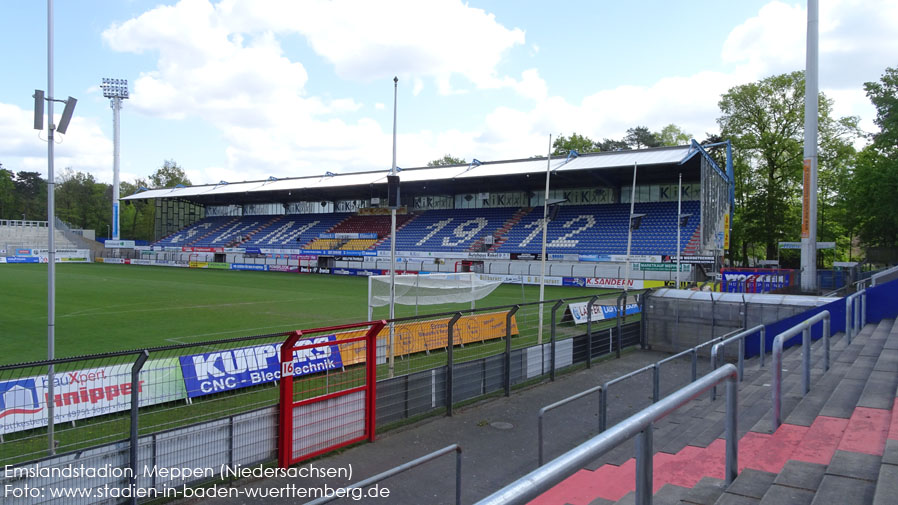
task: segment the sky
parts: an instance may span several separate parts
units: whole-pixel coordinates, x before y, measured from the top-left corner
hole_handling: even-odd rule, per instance
[[[548,152],[550,135],[583,134],[595,140],[622,138],[629,127],[646,126],[655,132],[672,122],[698,140],[718,131],[719,97],[732,87],[805,67],[806,3],[767,1],[644,0],[637,2],[586,1],[326,0],[220,0],[142,1],[63,0],[54,2],[54,95],[79,99],[67,134],[57,136],[55,169],[91,173],[98,181],[113,182],[112,111],[99,86],[103,77],[128,79],[130,94],[121,111],[121,179],[129,182],[149,176],[168,159],[179,163],[194,184],[390,169],[392,158],[394,76],[398,77],[397,166],[414,168],[445,155],[484,161],[532,157]],[[820,2],[820,89],[833,101],[837,116],[858,115],[862,129],[874,131],[874,110],[863,92],[863,82],[878,80],[886,68],[898,66],[898,3],[893,0],[829,0]],[[47,87],[47,3],[36,0],[0,2],[0,162],[6,170],[47,172],[46,131],[33,130],[33,92]]]

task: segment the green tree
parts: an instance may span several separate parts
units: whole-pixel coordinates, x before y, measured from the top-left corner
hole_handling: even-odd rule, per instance
[[[111,185],[97,182],[92,174],[87,174],[67,168],[61,174],[57,181],[56,192],[56,208],[59,218],[78,228],[95,230],[101,234],[106,233],[106,227],[111,221]]]
[[[616,140],[604,138],[602,141],[597,144],[597,150],[603,152],[630,150],[630,146],[623,140]]]
[[[863,86],[876,110],[875,124],[881,129],[872,135],[873,142],[860,153],[855,164],[848,197],[847,226],[852,230],[857,230],[860,240],[868,246],[898,247],[898,168],[898,68],[887,68],[879,82],[868,82]]]
[[[2,168],[2,164],[0,164],[0,219],[16,219],[21,216],[15,216],[16,199],[14,178],[15,178],[13,171]]]
[[[563,135],[558,135],[553,142],[553,156],[566,156],[570,151],[575,150],[579,153],[586,153],[598,151],[599,149],[595,142],[587,137],[573,132],[568,138]]]
[[[733,223],[742,227],[733,234],[743,241],[763,245],[768,259],[776,257],[778,240],[797,240],[800,228],[804,109],[804,78],[802,71],[768,77],[757,82],[734,87],[723,95],[719,103],[722,115],[718,120],[723,137],[733,141],[737,186],[742,183],[744,200],[737,207],[738,218]],[[819,140],[818,166],[822,191],[827,195],[817,207],[825,213],[826,205],[834,205],[835,200],[829,192],[837,190],[836,176],[830,176],[845,167],[854,153],[850,143],[858,135],[857,118],[850,117],[837,119],[832,118],[832,101],[821,94],[819,100]]]
[[[14,190],[18,196],[17,201],[18,205],[15,211],[15,217],[28,220],[47,220],[47,184],[38,172],[21,171],[16,174],[16,179],[14,182]]]
[[[191,184],[184,171],[174,160],[165,160],[162,166],[153,174],[149,176],[149,181],[154,188],[167,188],[174,187],[178,185],[190,186]]]
[[[678,146],[688,144],[692,138],[692,134],[684,132],[682,129],[674,124],[668,124],[659,132],[653,134],[655,138],[661,146]]]
[[[629,128],[623,140],[631,149],[640,149],[644,148],[657,147],[661,145],[659,141],[654,134],[646,126],[638,126],[633,128]]]
[[[429,167],[433,167],[455,165],[463,165],[467,163],[464,158],[460,158],[454,157],[449,154],[446,154],[441,158],[428,162],[427,165]]]

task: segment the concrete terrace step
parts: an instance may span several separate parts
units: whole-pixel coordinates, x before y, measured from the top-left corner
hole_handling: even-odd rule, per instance
[[[745,380],[740,386],[739,442],[739,477],[730,487],[724,487],[725,440],[719,437],[723,430],[724,391],[715,403],[705,394],[656,424],[654,435],[654,503],[727,504],[776,504],[895,503],[898,489],[898,325],[892,320],[866,326],[848,345],[841,337],[832,339],[830,371],[823,372],[821,339],[814,343],[811,393],[801,398],[801,357],[799,345],[784,352],[783,393],[783,425],[773,433],[765,432],[763,423],[770,424],[770,362],[762,370],[755,359],[746,361]],[[603,457],[530,503],[539,504],[634,503],[635,459],[621,457],[627,452],[616,450],[608,454],[619,463],[601,465]],[[751,422],[752,432],[745,429]]]

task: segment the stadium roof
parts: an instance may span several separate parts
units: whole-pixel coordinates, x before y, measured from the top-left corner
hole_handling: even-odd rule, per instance
[[[149,190],[121,198],[125,200],[158,199],[179,199],[201,204],[211,204],[348,199],[383,195],[389,170],[376,171],[335,174],[329,172],[324,175],[242,182],[235,182]],[[638,185],[662,182],[676,182],[679,172],[687,180],[699,180],[699,162],[696,156],[701,150],[689,145],[624,151],[589,153],[570,158],[554,157],[548,162],[553,176],[552,188],[603,186],[617,187],[631,184],[633,164],[651,169],[638,171]],[[459,165],[403,169],[399,173],[403,196],[422,194],[433,195],[477,191],[535,190],[544,186],[547,167],[547,157],[474,163]]]

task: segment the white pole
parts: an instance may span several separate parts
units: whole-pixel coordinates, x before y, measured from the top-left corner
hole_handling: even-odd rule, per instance
[[[54,36],[53,15],[53,0],[48,0],[47,4],[48,36],[48,94],[48,178],[47,182],[48,190],[48,332],[48,359],[53,360],[55,356],[55,193],[54,156],[54,132],[55,128],[53,106],[54,93],[53,56]],[[47,381],[48,395],[47,399],[49,455],[55,454],[54,428],[54,366],[49,364]]]
[[[638,164],[634,162],[633,177],[633,181],[631,191],[631,199],[630,216],[628,224],[628,238],[626,258],[626,265],[625,278],[624,291],[627,292],[629,288],[630,270],[630,260],[632,236],[632,221],[635,203],[635,188],[637,169]]]
[[[396,206],[391,207],[391,227],[390,250],[390,313],[389,315],[391,320],[395,318],[395,247],[396,225]],[[392,160],[391,175],[395,176],[396,171],[397,109],[398,85],[398,77],[394,77],[394,106]],[[395,352],[394,351],[394,326],[392,321],[390,325],[389,348],[389,377],[393,377],[394,373]],[[400,202],[395,202],[397,206]]]
[[[549,138],[549,145],[547,157],[547,164],[546,179],[544,199],[544,214],[542,220],[542,241],[541,270],[539,292],[539,301],[544,302],[544,284],[546,265],[548,212],[547,208],[549,196],[551,160],[552,142],[550,133]],[[538,336],[537,344],[542,344],[543,328],[543,306],[539,305]]]
[[[113,215],[112,226],[112,240],[120,240],[120,210],[119,206],[120,190],[120,121],[121,97],[112,97],[114,145],[113,190],[113,207],[112,211]]]
[[[801,244],[801,289],[805,292],[815,292],[817,288],[816,269],[817,213],[817,175],[818,163],[817,146],[818,124],[818,41],[819,17],[817,0],[808,0],[807,36],[805,104],[804,165],[804,193]]]
[[[680,274],[681,252],[681,235],[682,213],[681,203],[682,191],[682,173],[679,174],[678,197],[677,231],[677,248],[676,252],[677,256],[676,267],[676,289],[680,289]]]
[[[373,303],[372,293],[373,281],[372,276],[368,276],[368,302],[367,321],[371,321],[373,317],[373,308],[372,301]]]

